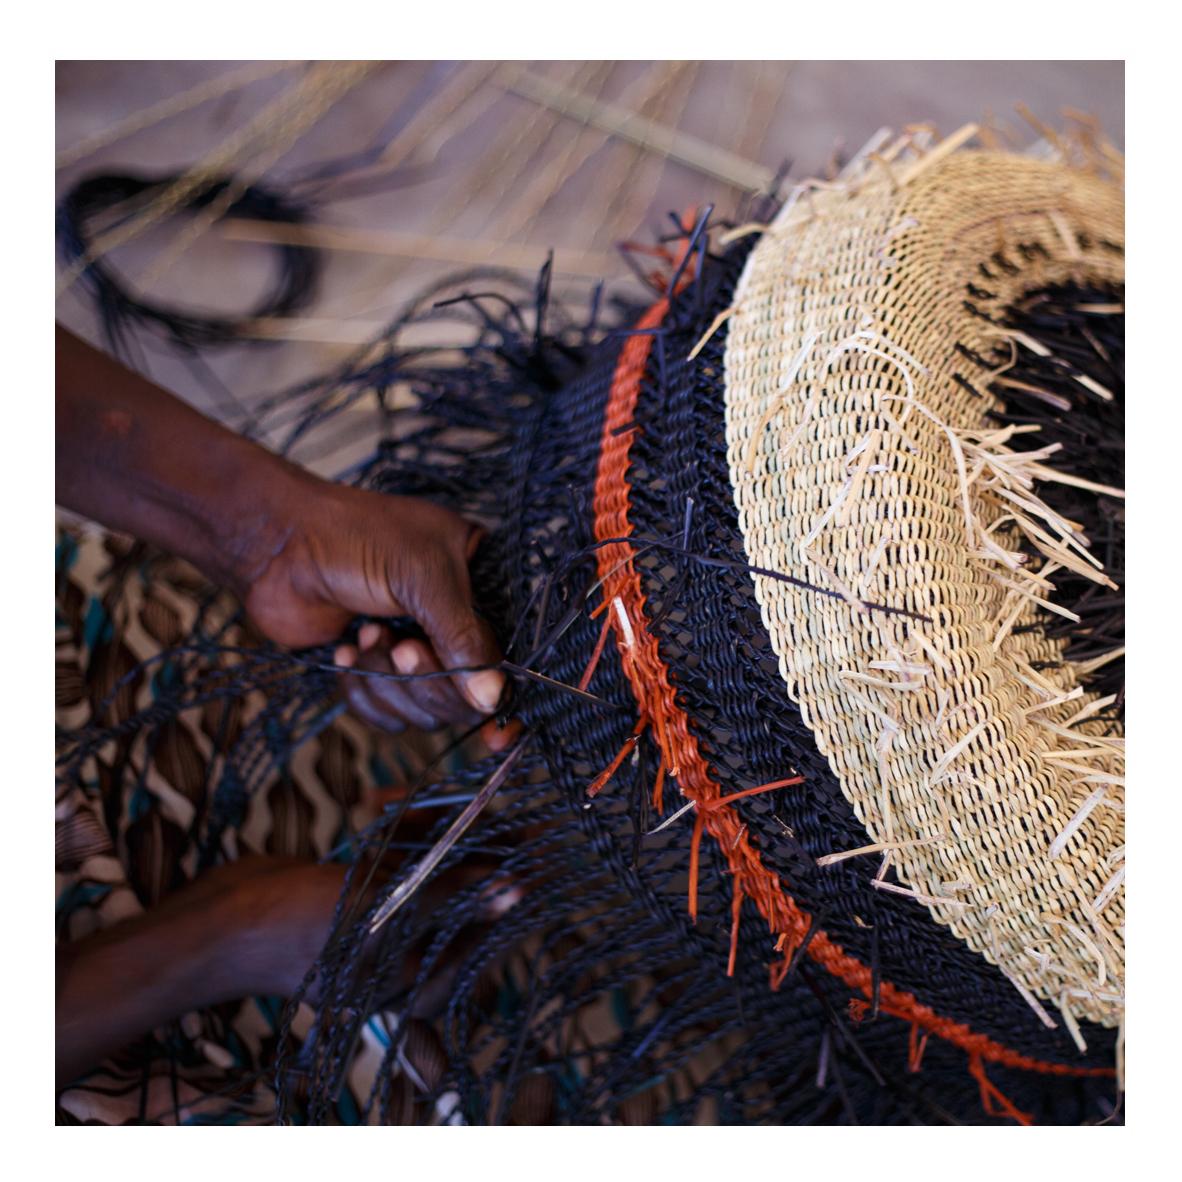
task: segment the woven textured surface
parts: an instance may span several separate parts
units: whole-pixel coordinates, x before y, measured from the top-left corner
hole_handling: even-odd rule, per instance
[[[724,453],[721,333],[690,363],[686,354],[729,297],[742,257],[733,253],[706,261],[700,281],[675,300],[658,301],[621,345],[611,341],[578,380],[543,396],[529,413],[505,417],[491,372],[463,381],[461,396],[444,373],[425,405],[440,418],[437,433],[385,454],[367,479],[392,490],[420,472],[419,490],[501,522],[484,552],[476,580],[510,643],[510,656],[570,685],[584,682],[623,713],[530,686],[515,709],[536,731],[548,778],[568,803],[592,851],[552,813],[543,839],[508,862],[543,880],[561,867],[560,890],[527,899],[486,935],[472,970],[536,939],[544,948],[524,1009],[490,1025],[455,991],[446,1035],[473,1121],[496,1115],[503,1080],[555,1073],[564,1015],[576,1019],[626,982],[673,981],[669,1011],[642,1008],[633,1028],[595,1046],[593,1075],[565,1095],[564,1119],[592,1119],[609,1097],[642,1085],[635,1048],[686,1088],[686,1071],[701,1079],[666,1117],[704,1119],[713,1100],[731,1120],[973,1121],[988,1116],[1078,1122],[1111,1088],[1113,1037],[1084,1023],[1089,1052],[1082,1056],[1062,1027],[1047,1031],[1007,980],[909,900],[873,891],[864,866],[817,867],[817,856],[871,840],[846,803],[790,701],[753,675],[771,651],[746,571],[704,566],[662,546],[679,537],[692,555],[723,563],[743,558]],[[504,468],[469,474],[461,451],[450,465],[439,448],[455,424],[472,420],[504,434]],[[536,765],[506,786],[498,825],[528,825],[543,802]],[[349,1003],[376,972],[355,961],[337,986]],[[718,803],[800,771],[804,784]],[[671,820],[687,798],[706,806],[648,837],[660,814]],[[574,962],[547,959],[567,938],[586,941]],[[624,895],[601,895],[605,865],[616,875]],[[837,1110],[813,1090],[837,1087]],[[587,791],[615,768],[588,809]],[[626,945],[633,958],[621,978],[617,959]],[[564,622],[559,640],[529,647]],[[995,1085],[1019,1107],[995,1106]],[[595,664],[605,619],[611,641]],[[498,1047],[485,1072],[471,1067]],[[721,1046],[726,1066],[709,1066]]]
[[[1080,536],[1044,506],[1034,485],[1055,462],[1037,453],[1015,452],[987,414],[998,402],[953,379],[966,366],[957,345],[988,355],[1006,334],[968,298],[972,287],[1003,306],[1035,288],[1069,280],[1114,284],[1123,280],[1123,203],[1116,185],[1063,166],[984,152],[960,152],[898,183],[875,169],[848,187],[788,205],[751,253],[728,326],[725,379],[728,458],[746,553],[754,566],[795,572],[848,598],[818,599],[789,584],[755,576],[756,591],[784,681],[873,842],[887,844],[899,876],[942,922],[1026,991],[1078,1017],[1114,1026],[1123,1011],[1123,881],[1109,889],[1123,844],[1123,745],[1119,723],[1091,721],[1108,702],[1077,690],[1081,678],[1070,662],[1038,671],[1062,655],[1062,645],[1025,626],[1044,615],[1054,570],[1090,567]],[[906,609],[925,620],[864,610],[855,598]],[[1017,566],[1023,540],[1033,537],[1044,561]]]
[[[343,1120],[338,1100],[361,1041],[372,1036],[384,1048],[373,1089],[350,1119],[490,1123],[977,1123],[997,1120],[1072,1124],[1120,1119],[1116,1029],[1081,1016],[1077,1040],[1063,1022],[1046,1026],[1005,973],[910,894],[901,859],[876,881],[877,853],[828,862],[825,855],[875,846],[876,836],[851,797],[843,770],[819,744],[815,713],[788,693],[762,598],[765,581],[798,593],[802,620],[849,610],[837,591],[791,555],[752,577],[725,428],[732,392],[724,371],[736,317],[720,325],[755,240],[750,235],[723,251],[683,225],[651,308],[608,313],[633,328],[594,345],[601,332],[536,291],[486,274],[431,292],[405,319],[453,318],[460,359],[397,346],[402,319],[334,375],[269,400],[258,425],[273,415],[300,446],[331,448],[344,429],[373,441],[371,458],[342,477],[378,491],[428,496],[479,520],[489,529],[473,566],[473,586],[516,673],[512,710],[527,734],[515,765],[497,757],[438,775],[447,796],[470,794],[498,775],[497,797],[439,865],[438,875],[492,856],[497,869],[439,902],[417,893],[373,935],[370,922],[407,876],[381,859],[406,838],[395,809],[339,847],[354,868],[332,935],[314,970],[320,1012],[297,1036],[292,1002],[274,1068],[279,1120]],[[326,653],[284,654],[265,646],[233,654],[237,676],[227,676],[223,655],[197,630],[157,699],[119,726],[144,744],[173,717],[212,698],[232,700],[266,684],[269,729],[244,732],[228,751],[200,835],[212,861],[244,822],[252,801],[300,750],[334,700]],[[1014,619],[1028,649],[1091,663],[1113,614],[1102,600],[1088,599],[1092,636],[1052,636],[1042,617]],[[1109,416],[1072,410],[1053,429],[1089,449],[1114,431]],[[116,737],[98,725],[62,738],[61,777],[75,779],[86,753]],[[1002,361],[992,341],[966,337],[981,365],[958,353],[961,374],[984,389]],[[1004,320],[1008,295],[1039,299],[1053,274],[1035,267],[998,297],[991,315]],[[1027,406],[991,398],[999,428],[1030,417]],[[432,1071],[411,1072],[412,1036],[432,1043]],[[117,766],[105,791],[128,792],[137,769]],[[440,811],[424,849],[456,818],[460,804]],[[907,563],[894,551],[879,566],[905,579]],[[894,603],[885,581],[866,592],[872,604]],[[1062,676],[1031,655],[1033,680]],[[1092,300],[1090,289],[1070,289],[1061,302]],[[861,423],[852,418],[840,439],[849,448]],[[1115,300],[1112,271],[1095,297]],[[1089,582],[1068,598],[1082,613]],[[407,1013],[430,1027],[389,1025]],[[1040,382],[1032,362],[1010,372]],[[1080,733],[1108,725],[1101,712]]]

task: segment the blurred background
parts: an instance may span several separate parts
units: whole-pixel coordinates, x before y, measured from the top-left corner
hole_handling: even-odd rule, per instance
[[[327,370],[375,335],[400,308],[440,277],[485,263],[534,275],[553,248],[555,295],[574,308],[587,301],[596,280],[607,280],[606,292],[639,295],[642,289],[616,245],[630,241],[649,243],[670,229],[667,213],[713,202],[720,217],[741,219],[758,194],[807,176],[829,177],[881,128],[944,136],[970,121],[981,123],[986,141],[1025,148],[1070,118],[1093,117],[1116,147],[1124,148],[1124,64],[1092,61],[850,62],[791,61],[467,62],[400,61],[383,63],[233,62],[59,62],[56,69],[58,202],[80,181],[99,172],[167,177],[201,165],[207,177],[229,176],[273,190],[307,208],[301,240],[321,248],[315,297],[294,316],[253,321],[244,331],[252,343],[235,343],[204,355],[200,370],[150,334],[135,333],[134,362],[154,379],[216,414]],[[275,237],[288,241],[297,228],[219,214],[216,201],[203,215],[158,218],[111,250],[105,260],[129,290],[170,305],[234,315],[248,314],[275,281]],[[58,320],[101,345],[101,324],[77,271],[59,262]]]

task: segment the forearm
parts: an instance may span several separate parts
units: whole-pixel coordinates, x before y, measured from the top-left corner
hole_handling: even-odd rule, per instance
[[[141,915],[57,949],[56,1032],[56,1075],[59,1089],[140,1036],[188,1012],[230,1000],[255,995],[292,996],[327,939],[344,879],[343,867],[248,856],[203,874]]]
[[[217,581],[241,591],[264,569],[269,558],[284,545],[300,484],[313,479],[261,447],[242,438],[58,327],[57,331],[56,434],[56,496],[62,505],[188,559]]]
[[[74,945],[58,948],[58,980],[56,1004],[56,1075],[59,1088],[141,1035],[187,1011],[225,999],[227,988],[210,933],[195,917],[182,916],[165,926],[150,915]]]

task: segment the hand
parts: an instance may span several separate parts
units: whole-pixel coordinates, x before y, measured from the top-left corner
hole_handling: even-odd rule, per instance
[[[190,1011],[253,995],[293,996],[328,939],[346,871],[339,864],[310,864],[287,858],[251,856],[215,869],[175,891],[146,912],[57,949],[56,1020],[56,1074],[58,1090],[138,1036]],[[413,1011],[413,1018],[433,1017],[447,1005],[458,971],[479,936],[467,928],[437,953]],[[432,916],[461,888],[489,878],[495,867],[486,859],[471,859],[434,878],[424,889],[423,914]],[[492,920],[520,899],[520,891],[505,875],[491,880],[478,919]],[[395,990],[410,989],[422,969],[422,950],[413,950],[389,985]],[[385,875],[378,874],[360,901],[367,906]],[[306,1000],[318,1003],[319,982],[314,981]]]
[[[285,493],[278,545],[247,581],[243,595],[246,609],[262,632],[277,643],[296,647],[335,641],[355,615],[413,617],[428,641],[408,639],[394,645],[390,630],[372,623],[362,627],[360,651],[348,645],[337,649],[338,664],[361,671],[420,674],[496,664],[500,657],[491,629],[474,611],[467,565],[479,540],[479,527],[423,499],[389,496],[325,483],[306,476]],[[369,723],[395,732],[408,725],[431,729],[448,724],[471,724],[495,711],[504,690],[505,676],[493,668],[405,683],[357,676],[345,678],[345,693],[354,711]]]
[[[337,664],[356,672],[343,678],[343,691],[353,713],[371,725],[391,733],[399,733],[409,724],[428,731],[449,723],[473,726],[482,716],[461,699],[451,679],[433,678],[415,682],[402,682],[361,675],[367,673],[415,675],[442,671],[431,647],[418,640],[404,639],[395,644],[389,628],[368,622],[358,630],[358,646],[340,645],[333,656]],[[521,724],[513,718],[502,723],[490,717],[479,730],[480,738],[495,753],[510,747],[521,732]]]
[[[302,646],[336,641],[353,616],[411,616],[428,637],[366,656],[410,674],[496,664],[499,657],[491,631],[474,612],[467,567],[479,535],[475,525],[424,500],[386,496],[326,483],[223,427],[59,328],[57,335],[57,502],[191,561],[216,582],[232,586],[263,633],[280,644]],[[472,721],[495,711],[505,685],[501,672],[487,668],[450,677],[400,683],[353,677],[347,690],[356,709],[392,727]]]

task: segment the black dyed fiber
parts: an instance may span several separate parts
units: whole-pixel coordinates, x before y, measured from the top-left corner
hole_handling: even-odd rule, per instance
[[[369,1107],[382,1120],[427,1120],[446,1096],[468,1122],[989,1123],[963,1051],[932,1037],[919,1072],[908,1072],[908,1024],[880,1014],[852,1021],[849,990],[804,956],[775,993],[767,980],[774,954],[766,925],[749,900],[743,908],[735,976],[726,977],[732,886],[725,860],[711,839],[704,842],[696,926],[686,912],[691,815],[648,837],[657,752],[645,737],[589,808],[585,790],[633,732],[636,708],[612,643],[589,685],[598,702],[522,677],[511,705],[531,739],[496,801],[451,851],[440,873],[490,848],[500,851],[497,873],[428,912],[417,895],[373,936],[367,919],[402,876],[384,882],[376,902],[358,903],[363,879],[397,836],[401,815],[392,811],[351,842],[352,878],[313,980],[319,1014],[307,1038],[284,1040],[275,1068],[280,1120],[335,1120],[337,1097],[363,1024],[380,1011],[421,1017],[439,1037],[446,1067],[407,1112],[396,1069],[408,1028],[395,1033]],[[753,840],[792,896],[844,947],[929,1006],[1029,1055],[1072,1065],[1110,1065],[1113,1032],[1087,1027],[1088,1054],[1081,1057],[1063,1031],[1047,1031],[997,971],[933,921],[925,907],[869,889],[873,868],[860,859],[818,870],[816,856],[869,842],[786,694],[745,571],[695,560],[744,561],[725,463],[722,414],[724,329],[689,363],[687,353],[729,299],[746,253],[741,246],[723,255],[694,254],[699,272],[657,332],[640,399],[629,478],[636,535],[670,544],[639,559],[653,627],[683,708],[718,779],[734,791],[801,771],[807,784],[738,803]],[[578,682],[599,635],[591,500],[606,402],[621,338],[593,347],[594,316],[584,325],[548,305],[545,274],[535,292],[491,297],[492,276],[460,280],[408,316],[459,316],[476,334],[459,369],[397,347],[397,325],[334,376],[268,402],[262,414],[288,424],[288,447],[324,438],[343,403],[371,400],[374,456],[347,477],[375,490],[429,496],[484,522],[491,530],[474,563],[474,584],[512,662],[568,686]],[[245,667],[218,669],[217,637],[200,634],[170,659],[171,674],[154,708],[124,728],[123,743],[143,742],[178,709],[265,683],[272,703],[267,720],[228,751],[203,834],[210,861],[251,797],[334,705],[325,652],[288,656],[262,647]],[[988,1064],[988,1075],[1016,1105],[1044,1123],[1096,1122],[1112,1112],[1113,1082],[1007,1070]],[[63,735],[62,775],[111,734]],[[495,758],[451,776],[447,790],[477,789],[499,765]],[[1059,429],[1091,439],[1114,430],[1110,417],[1077,421],[1071,412]],[[384,393],[399,381],[419,396],[413,412],[389,412]],[[665,785],[666,816],[682,805],[673,781]],[[490,890],[505,911],[490,919]]]

